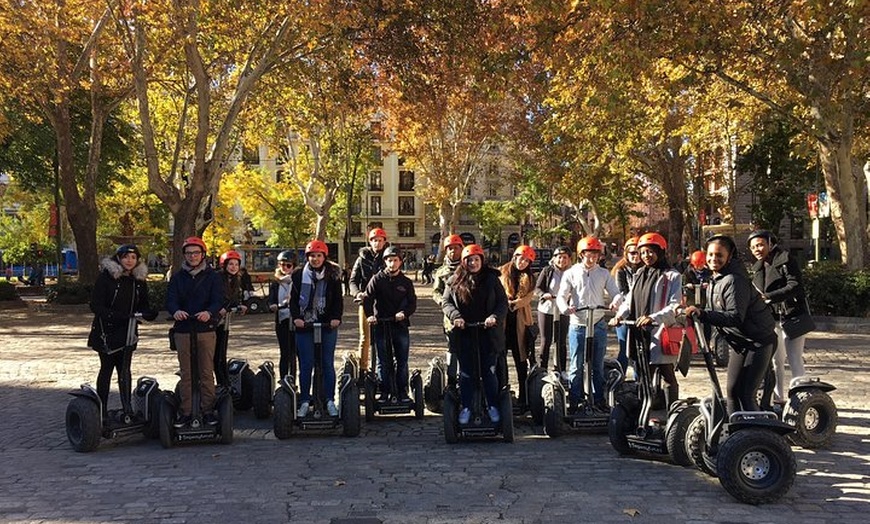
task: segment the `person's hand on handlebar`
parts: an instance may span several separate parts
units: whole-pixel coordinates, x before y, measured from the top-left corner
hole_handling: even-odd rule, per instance
[[[183,321],[188,319],[189,318],[189,314],[185,311],[181,310],[177,310],[173,315],[173,318],[177,321]]]
[[[401,311],[397,313],[396,312],[395,318],[397,322],[401,322],[405,320],[406,318],[405,313]]]
[[[335,319],[334,319],[330,321],[330,327],[331,329],[335,329],[338,328],[341,323],[341,320]]]
[[[491,316],[487,317],[484,323],[485,328],[491,328],[497,324],[497,319],[495,315],[489,315]]]
[[[608,326],[613,327],[619,326],[621,322],[621,319],[617,317],[612,317],[608,322]]]
[[[644,315],[642,316],[636,320],[636,326],[638,327],[642,327],[647,326],[653,323],[653,319],[648,316]]]
[[[377,319],[376,316],[373,315],[366,318],[367,322],[372,325],[377,323]]]
[[[305,327],[305,323],[303,319],[298,318],[293,320],[294,326],[299,329],[303,329]]]
[[[458,329],[464,329],[465,327],[465,323],[464,319],[460,318],[456,318],[453,322],[454,327]]]
[[[702,310],[693,305],[690,305],[685,308],[683,312],[687,318],[692,318],[699,315],[701,311]]]
[[[211,318],[211,313],[208,311],[203,310],[195,315],[195,316],[197,320],[204,323],[208,322]]]

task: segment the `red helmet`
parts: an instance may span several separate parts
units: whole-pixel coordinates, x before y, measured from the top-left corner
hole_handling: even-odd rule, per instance
[[[206,244],[204,242],[200,237],[193,236],[185,239],[182,245],[182,250],[188,246],[192,245],[196,245],[202,249],[204,253],[207,252]]]
[[[374,228],[369,232],[368,236],[368,240],[371,240],[376,237],[381,237],[385,240],[387,239],[387,235],[384,229],[380,228]]]
[[[690,258],[690,263],[693,268],[698,269],[703,269],[706,265],[706,255],[704,251],[698,250],[693,252]]]
[[[629,246],[637,246],[639,239],[640,238],[636,236],[630,238],[625,242],[624,246],[624,250],[628,250]]]
[[[228,260],[238,260],[241,264],[241,257],[240,253],[234,250],[229,250],[221,255],[219,259],[219,264],[222,268]]]
[[[667,242],[663,236],[658,233],[647,233],[641,236],[638,242],[638,248],[643,246],[652,244],[657,246],[663,251],[667,251]]]
[[[443,247],[446,248],[452,245],[464,246],[464,242],[460,236],[455,234],[451,234],[444,239],[443,243]]]
[[[480,245],[474,244],[470,244],[467,246],[465,246],[462,252],[461,259],[463,260],[470,256],[474,255],[478,255],[484,258],[484,252]]]
[[[519,245],[515,250],[513,255],[515,257],[519,255],[527,259],[532,263],[536,258],[536,254],[535,250],[531,247],[527,245]]]
[[[577,252],[581,253],[584,251],[603,251],[604,249],[603,245],[600,240],[596,237],[592,236],[582,237],[578,242],[577,247]]]
[[[316,239],[311,241],[306,245],[305,252],[306,256],[310,253],[321,252],[324,256],[328,256],[328,247],[325,242]]]

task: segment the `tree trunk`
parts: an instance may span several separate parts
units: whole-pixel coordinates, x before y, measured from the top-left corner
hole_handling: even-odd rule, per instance
[[[843,263],[851,270],[859,270],[865,266],[865,262],[868,232],[867,227],[866,201],[860,168],[853,165],[851,153],[852,145],[851,136],[844,135],[840,141],[820,140],[820,160],[830,203],[831,219],[836,230]]]

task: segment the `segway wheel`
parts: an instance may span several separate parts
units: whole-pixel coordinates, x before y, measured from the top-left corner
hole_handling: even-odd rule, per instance
[[[423,397],[425,401],[426,409],[434,413],[442,413],[443,409],[443,389],[444,379],[440,359],[436,358],[431,364],[423,387]]]
[[[254,414],[257,419],[265,419],[272,415],[272,398],[274,386],[271,376],[267,372],[259,371],[254,378],[252,392],[252,405]]]
[[[812,449],[827,447],[833,438],[838,424],[838,414],[836,406],[833,400],[826,392],[819,390],[804,390],[792,394],[783,419],[787,423],[795,427],[795,432],[788,436],[794,443],[803,447]]]
[[[529,374],[526,388],[528,397],[529,408],[533,422],[537,425],[543,424],[544,410],[544,404],[542,392],[546,375],[542,368],[536,366]]]
[[[159,420],[159,437],[161,445],[165,450],[173,447],[175,438],[175,433],[173,423],[176,417],[176,408],[170,395],[166,395],[161,403],[158,414]]]
[[[455,396],[445,391],[443,403],[443,412],[442,414],[445,440],[447,444],[456,444],[459,440],[459,436],[457,428],[458,424],[458,404]],[[503,418],[511,418],[509,411]]]
[[[512,399],[509,391],[503,391],[500,396],[499,401],[500,401],[499,410],[501,415],[502,433],[504,442],[511,443],[514,441],[514,429],[512,411]]]
[[[689,428],[692,423],[700,414],[700,410],[698,406],[693,405],[686,407],[678,412],[669,426],[666,438],[666,443],[669,455],[673,463],[680,466],[687,467],[693,466],[694,462],[687,445],[687,435]]]
[[[162,403],[164,397],[164,393],[157,389],[151,395],[148,401],[148,418],[142,432],[146,438],[153,439],[159,438],[160,434],[160,411]]]
[[[611,445],[618,454],[623,455],[629,455],[633,453],[628,443],[627,435],[631,432],[632,426],[632,418],[627,408],[621,404],[612,407],[608,422],[608,434]]]
[[[352,380],[345,390],[341,399],[341,407],[343,435],[347,437],[355,437],[359,436],[361,428],[360,415],[360,396],[358,387]]]
[[[96,450],[99,444],[101,436],[101,416],[98,404],[93,400],[87,398],[76,396],[68,404],[65,417],[67,437],[74,450],[78,452],[88,452]]]
[[[550,384],[545,384],[543,390],[543,397],[544,409],[543,424],[545,434],[552,438],[556,438],[562,435],[563,431],[564,404],[565,400],[563,395],[559,393],[554,385]]]
[[[423,419],[425,414],[424,405],[423,383],[422,376],[417,371],[411,380],[411,386],[414,403],[414,415],[416,419]]]
[[[220,436],[219,436],[221,444],[232,444],[234,435],[233,429],[234,417],[233,406],[228,396],[225,396],[219,400],[216,407],[219,420]]]
[[[245,411],[251,408],[253,404],[253,393],[255,378],[254,372],[249,367],[245,367],[241,374],[240,381],[240,386],[241,390],[238,394],[233,396],[232,403],[233,407],[239,411]]]
[[[375,418],[375,405],[376,385],[370,380],[367,377],[364,381],[364,396],[365,418],[366,422],[372,422]]]
[[[686,447],[692,462],[699,470],[713,477],[717,476],[717,473],[711,466],[712,461],[707,454],[706,447],[706,421],[703,415],[699,414],[690,422],[686,434]]]
[[[727,492],[741,502],[755,505],[775,502],[788,492],[794,481],[796,474],[796,464],[793,452],[785,438],[773,431],[755,428],[748,428],[733,433],[721,444],[717,456],[717,470],[720,482]]]
[[[277,439],[287,439],[291,437],[293,432],[296,413],[295,414],[294,406],[291,395],[282,388],[276,391],[274,399],[273,430]]]

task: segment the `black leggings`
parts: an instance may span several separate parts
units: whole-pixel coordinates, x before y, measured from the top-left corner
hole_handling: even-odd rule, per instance
[[[727,409],[729,415],[737,411],[758,411],[757,392],[771,364],[771,360],[774,348],[773,342],[758,349],[744,353],[739,353],[732,348],[730,354],[727,377]]]
[[[289,375],[295,379],[297,371],[297,363],[291,354],[295,349],[295,337],[290,330],[290,319],[284,319],[276,324],[276,336],[278,341],[280,353],[279,368],[280,375],[279,380]]]
[[[569,328],[569,317],[565,315],[559,315],[559,332],[554,338],[554,315],[545,313],[538,311],[537,316],[541,334],[541,341],[537,363],[545,369],[550,365],[549,361],[551,344],[555,341],[556,348],[554,360],[552,369],[560,372],[567,371],[567,336]]]
[[[135,347],[127,347],[112,354],[99,353],[100,360],[101,364],[97,379],[97,391],[102,403],[103,416],[106,416],[109,394],[111,377],[114,371],[117,371],[119,392],[123,408],[127,411],[132,409],[131,400],[131,389],[132,385],[131,370],[132,355]]]
[[[527,359],[522,359],[519,344],[517,332],[517,311],[510,311],[507,315],[505,328],[506,336],[506,348],[510,349],[515,366],[518,384],[518,399],[521,405],[527,402],[526,382],[527,380],[529,363]]]

